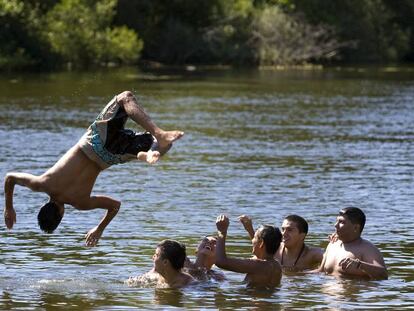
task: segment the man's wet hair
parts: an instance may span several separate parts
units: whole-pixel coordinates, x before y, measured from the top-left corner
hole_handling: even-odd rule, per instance
[[[38,222],[39,226],[44,232],[49,233],[53,233],[53,231],[57,228],[61,221],[63,216],[63,214],[61,214],[59,210],[59,206],[55,203],[51,201],[49,201],[49,202],[42,206],[38,214]]]
[[[258,236],[262,241],[263,239],[265,246],[267,254],[268,253],[274,255],[279,247],[282,239],[282,235],[279,229],[279,228],[269,225],[263,225],[258,229],[260,230]]]
[[[161,253],[160,254],[161,259],[168,259],[175,270],[179,270],[183,268],[186,257],[186,249],[185,245],[176,241],[172,240],[164,240],[156,246],[160,249]]]
[[[362,210],[356,207],[348,207],[341,209],[339,213],[339,216],[345,216],[350,220],[352,224],[359,224],[360,226],[360,233],[362,232],[365,225],[366,219],[366,217]]]
[[[294,215],[289,215],[284,219],[295,223],[300,233],[305,233],[305,235],[307,235],[309,226],[306,220],[300,216],[293,214]]]

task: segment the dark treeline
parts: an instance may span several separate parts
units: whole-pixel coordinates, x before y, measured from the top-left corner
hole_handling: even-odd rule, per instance
[[[26,68],[53,69],[69,65],[79,68],[112,64],[134,64],[143,61],[173,65],[191,64],[244,66],[287,65],[310,63],[374,63],[405,62],[414,60],[414,1],[408,0],[184,0],[0,0],[0,69],[22,69]]]

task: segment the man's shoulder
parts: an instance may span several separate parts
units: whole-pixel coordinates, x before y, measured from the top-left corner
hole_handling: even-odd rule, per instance
[[[377,248],[373,243],[366,239],[362,239],[361,237],[361,242],[360,246],[361,248],[364,252],[368,251],[375,252],[379,252],[378,246]]]
[[[372,248],[376,248],[376,247],[373,243],[366,239],[362,238],[359,240],[361,240],[360,245],[361,246],[365,248],[365,247]]]
[[[273,260],[269,261],[270,265],[274,272],[281,273],[282,269],[282,267],[279,261],[275,259],[276,260]]]
[[[280,263],[277,259],[270,260],[260,259],[255,257],[247,259],[243,259],[250,264],[252,268],[253,266],[259,274],[264,272],[267,273],[270,271],[277,271],[282,270],[282,267]]]
[[[182,272],[182,278],[184,285],[190,284],[198,281],[197,280],[196,278],[195,278],[190,274],[186,272]]]
[[[326,252],[327,251],[331,249],[341,248],[343,245],[342,241],[338,239],[339,240],[334,241],[330,241],[327,246],[326,248]]]
[[[322,248],[316,247],[308,247],[308,256],[313,257],[311,258],[315,257],[319,257],[323,256],[324,250]]]

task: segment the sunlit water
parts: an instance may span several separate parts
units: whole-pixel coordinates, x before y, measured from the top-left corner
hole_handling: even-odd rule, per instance
[[[137,308],[142,309],[179,308],[210,309],[306,309],[313,308],[346,309],[412,308],[414,304],[414,211],[414,179],[414,70],[407,68],[383,69],[265,72],[232,72],[196,73],[191,75],[142,73],[132,69],[98,73],[27,74],[3,75],[0,80],[0,176],[9,171],[20,171],[41,174],[78,140],[100,110],[115,94],[124,90],[133,90],[154,120],[163,128],[185,130],[185,136],[158,165],[151,166],[141,163],[130,163],[109,168],[98,179],[93,193],[106,194],[122,200],[122,209],[105,231],[98,247],[88,248],[83,245],[83,235],[103,217],[103,211],[78,212],[69,206],[58,230],[52,235],[43,234],[37,226],[37,209],[48,197],[17,186],[15,192],[16,225],[11,232],[0,226],[0,309],[32,310],[60,308],[88,310]],[[291,275],[283,277],[281,287],[273,293],[248,290],[241,282],[244,276],[226,271],[227,281],[223,283],[210,282],[181,290],[156,289],[149,287],[128,287],[123,282],[129,277],[144,273],[152,267],[151,257],[158,242],[168,237],[185,243],[192,258],[196,245],[202,236],[215,233],[215,217],[222,212],[231,218],[227,253],[247,258],[251,251],[250,242],[236,218],[241,214],[249,214],[256,224],[269,223],[280,225],[286,215],[296,213],[306,218],[311,226],[307,244],[325,247],[339,209],[348,205],[358,206],[365,211],[368,220],[362,235],[381,249],[389,270],[389,281],[340,280],[326,275]]]

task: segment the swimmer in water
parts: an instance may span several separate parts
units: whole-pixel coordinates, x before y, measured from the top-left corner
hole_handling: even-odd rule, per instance
[[[229,224],[228,216],[223,215],[217,216],[216,225],[218,233],[216,248],[216,265],[223,269],[246,274],[245,281],[248,287],[258,287],[273,288],[280,284],[282,273],[281,264],[273,258],[281,242],[282,235],[278,228],[268,225],[264,225],[257,229],[252,240],[252,252],[255,257],[250,259],[241,259],[228,257],[225,250],[225,246]]]
[[[216,244],[217,238],[212,236],[205,236],[199,244],[196,251],[196,259],[194,263],[187,257],[185,264],[185,270],[195,278],[201,281],[210,280],[221,281],[225,280],[224,274],[220,271],[214,270],[212,268],[216,261]]]
[[[7,229],[12,229],[16,221],[16,213],[13,206],[13,194],[15,185],[27,187],[33,191],[46,193],[50,199],[40,210],[38,214],[38,222],[41,229],[48,233],[52,233],[58,226],[64,214],[64,205],[68,204],[79,210],[85,211],[99,208],[106,210],[106,214],[97,226],[91,229],[85,236],[85,242],[87,246],[96,246],[104,230],[118,212],[122,203],[108,196],[98,195],[91,196],[95,181],[101,172],[112,165],[136,159],[152,164],[156,163],[162,155],[168,151],[174,142],[183,136],[183,131],[164,131],[154,123],[139,104],[131,92],[125,91],[112,99],[101,112],[78,143],[65,153],[60,160],[44,173],[39,176],[23,173],[11,172],[6,175],[4,184],[5,198],[4,218]],[[136,133],[131,130],[124,129],[125,122],[130,118],[145,129],[146,133]]]
[[[284,272],[293,272],[314,269],[320,265],[323,257],[323,250],[316,247],[311,247],[305,244],[305,239],[308,232],[308,224],[305,219],[297,215],[289,215],[283,220],[282,227],[282,242],[275,255],[275,257],[280,263]],[[254,232],[251,218],[245,215],[241,215],[239,218],[245,229],[249,234],[250,238],[253,238]]]
[[[348,207],[341,210],[337,217],[335,225],[335,238],[331,240],[325,251],[324,257],[319,269],[311,272],[323,272],[327,274],[357,279],[388,279],[388,274],[387,269],[381,252],[370,242],[362,238],[361,234],[365,225],[366,217],[361,209],[354,207]]]
[[[151,282],[156,283],[156,287],[169,288],[179,288],[184,287],[196,281],[190,274],[182,271],[186,257],[186,248],[183,244],[173,240],[165,240],[158,244],[152,259],[153,259],[153,269],[141,276],[129,278],[126,282],[127,285],[144,285]]]

